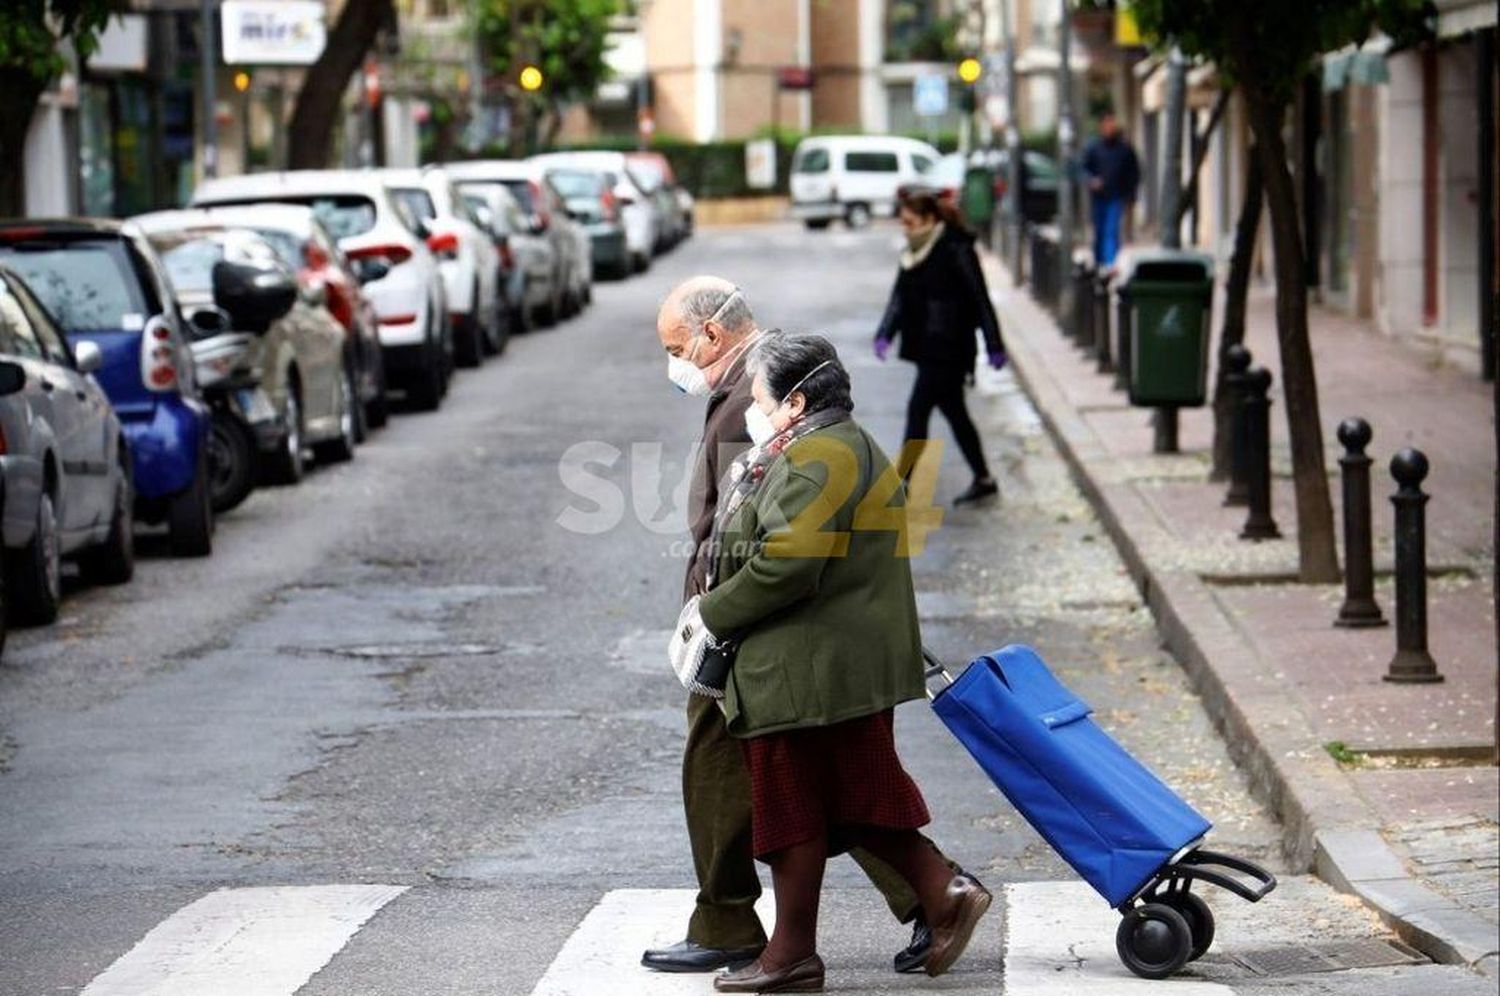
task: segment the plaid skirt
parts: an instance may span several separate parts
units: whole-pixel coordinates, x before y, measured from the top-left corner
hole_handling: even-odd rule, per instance
[[[830,855],[841,853],[851,845],[849,831],[863,827],[891,830],[917,829],[931,821],[921,791],[903,768],[894,746],[892,709],[886,711],[825,727],[813,727],[768,734],[741,741],[751,783],[753,851],[758,858],[826,834]]]

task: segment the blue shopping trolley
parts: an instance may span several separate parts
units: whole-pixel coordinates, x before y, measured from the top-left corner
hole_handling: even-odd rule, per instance
[[[1014,645],[976,659],[957,679],[925,648],[928,681],[942,677],[947,685],[930,696],[934,711],[1020,813],[1075,870],[1123,916],[1115,941],[1120,960],[1137,976],[1164,979],[1207,951],[1213,940],[1215,922],[1207,904],[1189,890],[1194,880],[1218,885],[1253,903],[1276,888],[1274,875],[1247,860],[1206,850],[1200,847],[1212,825],[1091,720],[1092,709],[1060,683],[1032,648]]]

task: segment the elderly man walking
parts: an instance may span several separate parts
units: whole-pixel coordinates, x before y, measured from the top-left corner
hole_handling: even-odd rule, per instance
[[[687,706],[688,729],[683,761],[684,804],[699,891],[685,939],[666,948],[645,951],[642,965],[664,972],[709,972],[754,961],[766,944],[766,934],[753,907],[762,892],[753,857],[750,785],[740,743],[730,735],[716,700],[690,694]],[[711,275],[689,278],[670,293],[660,308],[656,330],[668,357],[667,378],[683,392],[707,398],[704,431],[692,473],[687,512],[694,551],[687,567],[684,600],[704,591],[709,570],[709,544],[722,474],[751,444],[744,417],[752,402],[752,378],[746,374],[746,352],[761,334],[746,297],[732,282]],[[883,895],[899,922],[914,924],[911,944],[895,956],[895,969],[900,972],[923,971],[932,938],[916,894],[895,869],[857,848],[850,852]]]

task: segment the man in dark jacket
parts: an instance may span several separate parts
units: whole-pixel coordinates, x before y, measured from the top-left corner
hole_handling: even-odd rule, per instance
[[[1098,135],[1090,141],[1083,154],[1082,167],[1087,176],[1091,199],[1095,262],[1100,268],[1113,266],[1120,245],[1120,230],[1124,215],[1135,198],[1140,180],[1139,163],[1135,152],[1123,135],[1117,120],[1112,113],[1107,112],[1100,118]]]
[[[767,940],[754,906],[762,891],[753,858],[750,786],[740,744],[730,733],[716,700],[689,694],[687,706],[688,729],[683,761],[684,805],[699,891],[685,940],[665,948],[645,951],[642,964],[666,972],[708,972],[754,960]],[[752,402],[751,381],[745,370],[746,353],[760,333],[744,294],[731,282],[714,276],[693,277],[671,292],[661,306],[656,329],[668,357],[668,378],[682,390],[707,398],[704,431],[691,476],[687,514],[694,549],[686,571],[684,600],[705,590],[709,565],[708,548],[722,474],[751,444],[743,415]],[[851,851],[901,922],[914,924],[912,944],[895,957],[897,971],[921,971],[932,939],[914,892],[894,870],[861,850]]]

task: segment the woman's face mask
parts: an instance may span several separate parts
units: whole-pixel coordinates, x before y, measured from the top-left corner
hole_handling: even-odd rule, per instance
[[[776,403],[769,413],[761,409],[759,401],[753,401],[746,410],[745,419],[747,433],[755,447],[763,446],[779,433],[784,431],[800,417],[802,410],[795,413],[786,412],[789,402],[806,381],[832,361],[823,361],[805,375]],[[764,385],[763,378],[757,377],[758,384]]]

